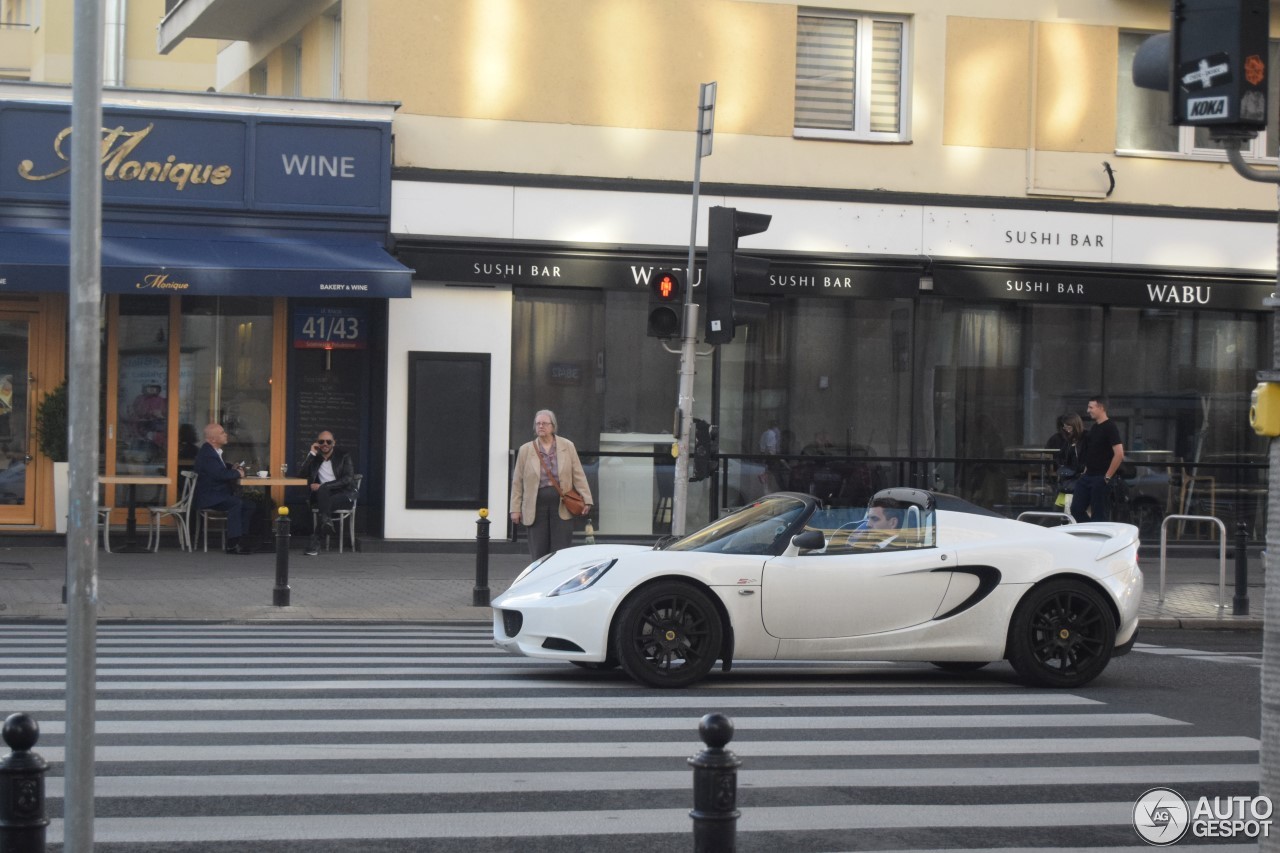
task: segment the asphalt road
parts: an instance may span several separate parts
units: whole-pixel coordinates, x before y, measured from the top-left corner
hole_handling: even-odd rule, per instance
[[[738,776],[738,851],[794,851],[982,849],[1144,849],[1131,823],[1136,798],[1152,786],[1170,786],[1187,797],[1254,795],[1256,786],[1260,633],[1153,630],[1091,686],[1070,692],[1020,686],[1006,663],[957,677],[923,664],[743,664],[688,691],[654,691],[636,686],[618,672],[594,672],[500,655],[478,625],[102,625],[98,652],[96,850],[106,853],[336,853],[340,851],[638,851],[691,849],[692,774],[685,760],[699,750],[696,721],[709,710],[727,713],[737,725],[731,748],[743,762]],[[63,751],[62,652],[56,626],[0,625],[0,713],[25,708],[43,723],[40,751],[50,762],[51,851],[61,836]],[[1177,850],[1198,849],[1186,838]]]

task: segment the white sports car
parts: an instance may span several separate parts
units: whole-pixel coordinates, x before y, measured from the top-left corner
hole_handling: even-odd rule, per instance
[[[1143,578],[1137,564],[1138,528],[1120,523],[1074,524],[1050,528],[1004,518],[952,496],[905,487],[877,492],[866,509],[826,508],[813,495],[772,493],[686,537],[659,546],[595,545],[565,549],[533,562],[493,604],[495,644],[513,653],[596,668],[622,667],[634,680],[656,687],[684,687],[705,677],[719,659],[726,672],[735,660],[866,660],[927,661],[947,670],[971,670],[1006,658],[1026,683],[1075,689],[1100,675],[1112,657],[1127,652],[1135,641]]]

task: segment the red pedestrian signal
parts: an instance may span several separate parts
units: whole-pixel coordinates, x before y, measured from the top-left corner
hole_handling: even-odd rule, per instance
[[[671,272],[663,272],[656,275],[650,283],[649,311],[647,332],[648,336],[669,339],[677,337],[680,333],[683,287],[679,276]]]

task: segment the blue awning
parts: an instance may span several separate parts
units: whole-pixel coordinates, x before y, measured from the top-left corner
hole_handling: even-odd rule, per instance
[[[350,297],[394,298],[411,296],[412,270],[396,261],[376,240],[326,236],[322,239],[256,238],[233,236],[196,236],[175,232],[102,236],[102,288],[105,293],[130,294],[225,296]],[[63,229],[0,228],[0,292],[69,292],[69,232]]]

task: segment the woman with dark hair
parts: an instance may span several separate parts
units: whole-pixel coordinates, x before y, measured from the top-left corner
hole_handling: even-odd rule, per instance
[[[1054,449],[1053,464],[1058,484],[1058,494],[1054,505],[1062,508],[1064,512],[1070,512],[1071,501],[1075,485],[1083,469],[1082,450],[1082,441],[1084,433],[1083,421],[1079,415],[1074,413],[1068,413],[1058,417],[1058,432],[1050,439],[1048,446]]]
[[[554,413],[549,410],[539,410],[535,416],[535,439],[523,445],[518,452],[511,489],[510,518],[513,523],[524,525],[527,531],[531,558],[536,559],[554,551],[569,547],[572,541],[573,517],[561,501],[561,494],[573,489],[583,497],[589,513],[593,501],[584,470],[573,443],[557,434],[557,422]]]

